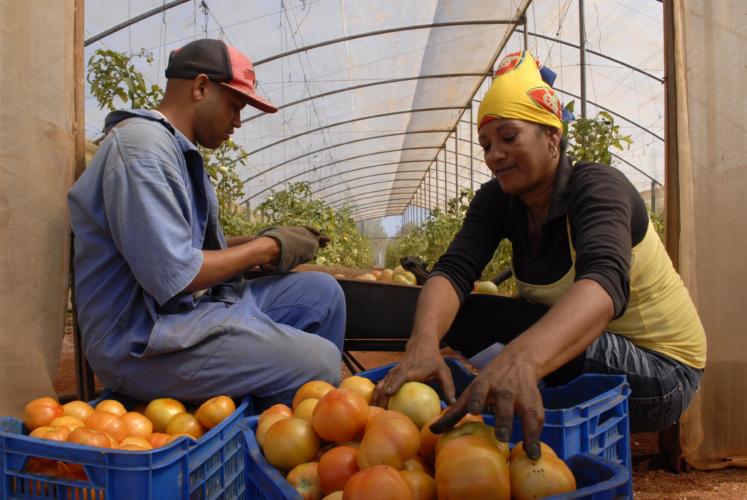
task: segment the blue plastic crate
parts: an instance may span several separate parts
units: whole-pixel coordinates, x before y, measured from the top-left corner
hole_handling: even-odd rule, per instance
[[[577,490],[569,493],[547,497],[547,500],[560,500],[581,499],[608,500],[628,498],[628,484],[631,478],[628,470],[621,465],[609,460],[590,453],[583,453],[568,458],[566,462],[576,478]],[[257,415],[244,420],[241,425],[247,450],[247,490],[249,497],[262,500],[277,499],[300,499],[301,497],[285,479],[278,470],[271,466],[265,459],[254,436],[258,421]]]
[[[545,409],[545,419],[541,439],[553,448],[560,458],[567,459],[578,454],[588,452],[620,464],[627,470],[629,479],[626,494],[632,498],[632,478],[628,402],[630,390],[624,375],[583,374],[567,384],[556,388],[542,388],[541,392]],[[454,380],[457,394],[461,394],[474,377],[457,359],[446,358]],[[357,374],[375,381],[381,380],[395,364],[391,364]],[[519,421],[515,419],[511,440],[513,444],[524,438]],[[494,420],[492,415],[485,415],[485,422],[493,426]],[[432,384],[439,392],[443,399],[439,387]]]
[[[0,493],[1,499],[75,499],[98,500],[238,499],[253,498],[247,491],[246,482],[244,437],[239,426],[242,419],[254,412],[251,398],[244,398],[234,413],[195,442],[187,438],[180,438],[167,446],[147,451],[133,451],[113,450],[36,439],[25,435],[23,424],[13,417],[0,417],[0,467],[3,477]],[[48,476],[24,471],[30,457],[35,457],[82,465],[89,479],[85,481]]]

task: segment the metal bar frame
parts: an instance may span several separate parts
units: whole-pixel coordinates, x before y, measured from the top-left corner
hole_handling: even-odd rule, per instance
[[[386,196],[386,194],[393,195],[408,194],[411,188],[407,187],[402,188],[384,189],[378,189],[361,193],[357,193],[354,200],[355,202],[376,197]],[[343,197],[330,202],[325,199],[325,202],[332,207],[338,207],[345,206],[349,198],[350,197]],[[359,196],[362,194],[366,196]],[[408,191],[401,191],[406,190]]]
[[[337,194],[343,193],[352,189],[356,189],[355,187],[353,188],[347,188],[330,193],[327,195],[320,196],[320,198],[324,199],[328,196],[333,196]],[[399,172],[387,172],[385,173],[373,174],[368,177],[380,177],[386,175],[393,175]],[[371,186],[381,184],[388,182],[394,182],[393,178],[388,180],[384,180],[377,182],[372,182],[366,185]],[[406,179],[399,179],[405,181],[415,181],[419,178],[408,178]],[[343,183],[338,183],[326,188],[334,187]],[[417,187],[415,184],[409,187]],[[409,173],[416,173],[414,172],[406,172]],[[361,187],[366,187],[365,185]]]
[[[189,2],[191,0],[174,0],[154,8],[117,25],[91,37],[90,37],[84,41],[84,46],[87,46],[100,40],[118,31],[119,31],[147,18],[170,9],[179,5]]]

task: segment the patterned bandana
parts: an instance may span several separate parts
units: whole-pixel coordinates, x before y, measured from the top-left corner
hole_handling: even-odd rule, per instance
[[[563,106],[555,91],[543,81],[540,71],[540,66],[529,52],[521,51],[506,56],[501,62],[497,70],[492,84],[479,106],[478,115],[478,130],[488,121],[498,118],[522,120],[551,126],[562,129]]]

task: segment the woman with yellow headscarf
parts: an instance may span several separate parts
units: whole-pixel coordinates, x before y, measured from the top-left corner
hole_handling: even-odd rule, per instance
[[[460,231],[433,269],[421,293],[404,359],[377,386],[375,400],[381,405],[407,380],[437,379],[453,406],[431,429],[441,433],[456,423],[466,412],[479,413],[491,406],[496,417],[496,436],[503,442],[510,440],[514,414],[520,418],[525,447],[530,458],[537,458],[544,413],[537,381],[550,385],[560,384],[584,372],[626,374],[631,388],[629,407],[632,431],[660,430],[678,419],[698,387],[705,363],[706,345],[704,330],[691,300],[650,221],[641,196],[621,172],[608,166],[581,162],[574,164],[566,154],[562,134],[562,106],[554,90],[542,80],[539,66],[529,52],[520,52],[507,56],[500,64],[493,83],[478,107],[478,138],[493,179],[482,186],[473,199]],[[472,286],[504,237],[512,241],[512,262],[519,298],[469,296]],[[440,340],[484,367],[457,401],[449,370],[439,352]]]

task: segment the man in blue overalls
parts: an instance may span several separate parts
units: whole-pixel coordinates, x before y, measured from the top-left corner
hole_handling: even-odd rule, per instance
[[[286,273],[294,267],[313,258],[318,247],[328,241],[313,230],[300,227],[280,227],[267,230],[248,242],[228,245],[218,222],[218,201],[195,145],[216,149],[241,125],[240,112],[247,103],[267,113],[278,109],[255,93],[255,74],[248,58],[220,40],[197,40],[172,53],[166,70],[167,84],[164,98],[156,110],[114,111],[105,121],[106,136],[86,171],[69,192],[68,201],[75,240],[74,276],[77,306],[85,353],[98,378],[109,388],[144,400],[167,396],[195,402],[218,394],[253,395],[265,402],[289,401],[299,385],[313,378],[338,382],[345,325],[345,299],[337,282],[326,273]],[[270,266],[278,273],[251,280],[241,279],[243,270]]]

